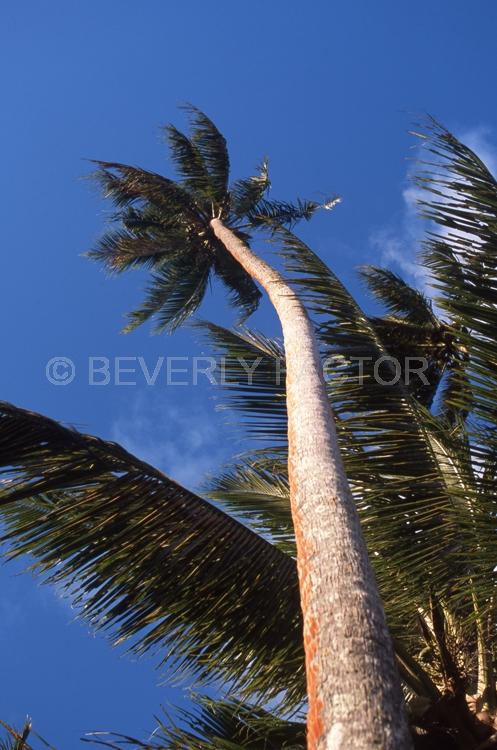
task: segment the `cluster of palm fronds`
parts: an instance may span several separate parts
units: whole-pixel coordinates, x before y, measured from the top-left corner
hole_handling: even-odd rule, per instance
[[[389,271],[368,266],[361,273],[371,292],[385,307],[384,317],[368,317],[330,269],[288,227],[315,211],[317,204],[269,202],[264,196],[270,183],[265,163],[257,176],[237,183],[228,193],[228,162],[224,140],[201,113],[195,112],[197,128],[191,140],[172,128],[169,135],[182,183],[116,164],[100,164],[100,179],[119,209],[118,227],[105,237],[95,254],[115,271],[146,262],[155,272],[147,300],[132,319],[132,326],[154,315],[160,328],[172,328],[198,308],[213,264],[246,314],[257,303],[258,291],[217,243],[208,226],[209,218],[220,213],[241,235],[268,224],[287,270],[315,319],[343,455],[394,638],[399,667],[414,725],[446,727],[460,747],[470,747],[491,722],[495,696],[497,405],[497,183],[476,155],[435,122],[428,126],[423,140],[425,165],[418,179],[421,209],[432,224],[423,251],[437,305]],[[225,356],[227,403],[238,412],[252,437],[261,438],[261,447],[246,454],[206,487],[207,502],[115,445],[68,429],[44,417],[4,403],[0,407],[0,461],[4,477],[0,497],[8,556],[30,554],[36,570],[64,587],[90,621],[140,652],[154,647],[168,670],[188,670],[201,682],[224,680],[228,701],[201,700],[197,715],[182,715],[177,726],[165,720],[148,743],[125,737],[93,738],[116,748],[305,748],[304,726],[288,720],[289,712],[305,710],[305,676],[298,588],[288,491],[285,392],[280,344],[248,329],[227,330],[212,324],[200,325],[215,351]],[[405,357],[425,359],[424,378],[405,383]],[[243,360],[260,359],[252,383],[248,385]],[[478,695],[475,705],[488,711],[477,724],[466,695]],[[402,378],[394,378],[390,356],[400,361]],[[198,246],[185,262],[184,244],[191,247],[193,235]],[[378,381],[377,361],[384,361],[384,377]]]

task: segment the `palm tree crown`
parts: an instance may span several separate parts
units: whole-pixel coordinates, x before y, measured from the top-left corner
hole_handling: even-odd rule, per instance
[[[137,167],[111,162],[97,161],[96,178],[117,209],[113,217],[114,227],[101,238],[97,248],[88,254],[114,272],[120,272],[134,266],[148,266],[154,273],[143,304],[129,315],[126,331],[130,331],[151,317],[155,318],[155,331],[173,330],[195,311],[203,298],[213,271],[227,288],[231,302],[241,310],[242,318],[248,317],[257,307],[261,295],[255,283],[216,237],[210,225],[212,218],[219,218],[241,238],[248,241],[250,229],[273,223],[292,225],[301,219],[309,219],[322,204],[299,200],[295,203],[269,200],[266,195],[270,187],[267,161],[262,162],[256,175],[229,184],[230,163],[225,139],[209,118],[195,107],[188,105],[186,109],[191,119],[191,133],[189,137],[172,125],[167,125],[164,129],[178,177],[176,181]],[[338,199],[333,199],[323,206],[331,208]]]

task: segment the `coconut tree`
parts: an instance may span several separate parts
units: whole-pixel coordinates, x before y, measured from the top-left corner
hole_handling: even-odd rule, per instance
[[[422,207],[443,231],[430,236],[424,252],[439,294],[436,314],[424,296],[390,273],[375,269],[366,272],[374,292],[387,304],[387,316],[369,318],[326,265],[291,232],[277,230],[284,262],[317,325],[321,353],[326,363],[327,395],[334,409],[339,443],[394,638],[396,657],[411,715],[421,743],[434,742],[436,747],[474,748],[492,731],[495,697],[495,428],[495,267],[497,184],[477,156],[434,123],[426,141],[440,162],[434,175],[422,174],[420,183],[438,196]],[[226,357],[226,385],[231,406],[242,411],[252,438],[263,438],[263,446],[227,470],[206,489],[218,508],[179,486],[116,445],[85,436],[38,415],[3,403],[0,409],[0,462],[5,477],[0,494],[11,554],[33,553],[37,569],[64,585],[89,619],[139,651],[154,647],[173,657],[167,666],[193,670],[199,679],[224,677],[230,695],[278,707],[275,718],[255,706],[238,703],[203,704],[189,731],[163,724],[156,745],[116,737],[110,741],[138,747],[230,747],[257,747],[258,738],[303,747],[302,727],[286,724],[279,712],[305,705],[304,658],[287,461],[288,449],[284,351],[281,345],[247,329],[230,332],[210,323],[201,327],[213,346]],[[406,348],[406,335],[428,361],[429,387],[406,386],[386,359],[382,379],[375,376],[375,363]],[[261,359],[250,385],[240,359]],[[353,725],[347,729],[346,746],[356,747]]]
[[[169,125],[165,132],[180,179],[174,181],[142,169],[111,162],[98,162],[97,178],[116,207],[115,225],[92,255],[103,261],[109,269],[120,271],[138,264],[148,264],[154,272],[144,305],[131,314],[126,331],[155,316],[158,330],[171,329],[185,320],[201,303],[211,272],[217,273],[245,315],[253,310],[259,297],[256,282],[265,290],[279,318],[283,334],[286,363],[286,400],[288,415],[288,459],[292,516],[297,542],[297,556],[304,630],[308,702],[308,745],[311,750],[345,746],[347,731],[354,732],[356,748],[405,748],[410,744],[390,637],[356,509],[339,450],[332,410],[328,399],[313,325],[301,299],[279,272],[249,248],[250,230],[261,226],[292,225],[302,218],[309,218],[317,208],[333,208],[336,198],[322,205],[306,201],[291,203],[270,201],[264,196],[270,184],[265,163],[257,176],[229,185],[229,159],[224,137],[204,114],[191,107],[192,128],[190,138]]]

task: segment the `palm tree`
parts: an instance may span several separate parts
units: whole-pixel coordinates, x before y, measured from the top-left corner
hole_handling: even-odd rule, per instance
[[[286,361],[288,428],[288,459],[292,518],[297,540],[297,554],[306,659],[309,750],[343,746],[346,729],[354,732],[356,747],[408,748],[410,743],[390,636],[359,520],[339,450],[332,410],[327,395],[313,326],[302,300],[282,276],[249,248],[250,230],[262,225],[279,226],[310,217],[317,208],[333,208],[336,198],[321,206],[311,202],[286,203],[270,201],[264,197],[269,185],[266,163],[256,177],[238,181],[229,189],[229,160],[225,140],[206,115],[191,107],[192,132],[189,138],[170,125],[166,130],[170,148],[181,179],[176,182],[138,168],[110,162],[100,162],[97,177],[116,207],[115,228],[104,239],[93,255],[118,272],[137,264],[148,264],[155,271],[144,306],[131,314],[127,331],[155,315],[159,330],[175,327],[189,316],[201,302],[212,269],[218,274],[245,315],[253,310],[259,298],[255,281],[266,291],[282,325]]]
[[[420,731],[419,746],[475,748],[492,730],[495,696],[496,575],[495,506],[497,398],[495,312],[496,303],[497,183],[477,156],[434,123],[426,141],[439,160],[436,175],[421,175],[422,185],[436,194],[422,209],[443,227],[443,235],[431,233],[424,252],[439,294],[436,313],[420,293],[383,271],[366,271],[374,290],[387,305],[387,317],[367,317],[332,272],[292,233],[279,229],[284,263],[317,322],[322,357],[332,361],[326,388],[336,416],[339,442],[387,613],[412,724]],[[296,748],[303,748],[302,727],[284,723],[289,710],[305,706],[304,654],[287,465],[288,447],[284,382],[275,376],[284,353],[280,345],[246,329],[231,332],[209,323],[200,327],[217,350],[227,356],[226,385],[232,407],[241,410],[252,436],[262,438],[266,446],[252,452],[211,483],[208,492],[218,508],[187,491],[114,444],[79,434],[45,418],[6,404],[0,405],[0,463],[5,477],[0,496],[11,554],[32,553],[38,570],[65,586],[87,617],[139,651],[155,647],[175,658],[178,669],[190,669],[201,679],[224,677],[230,694],[278,708],[275,718],[245,703],[202,704],[190,731],[162,725],[156,744],[113,738],[134,747],[185,748],[258,747],[253,731]],[[401,380],[383,386],[374,376],[374,362],[385,355],[405,351],[406,331],[429,362],[430,388],[406,388]],[[261,357],[250,388],[240,358]],[[362,386],[358,387],[359,357],[363,357]],[[355,748],[353,729],[345,741]]]

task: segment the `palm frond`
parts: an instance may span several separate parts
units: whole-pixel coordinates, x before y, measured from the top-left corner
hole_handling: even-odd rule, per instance
[[[172,332],[197,310],[203,299],[208,285],[211,268],[211,260],[207,255],[198,254],[197,256],[184,258],[180,255],[173,258],[161,267],[153,274],[143,303],[135,310],[128,314],[129,323],[124,327],[124,332],[130,332],[151,318],[155,319],[154,332],[159,333],[166,331]]]
[[[292,229],[300,220],[310,220],[317,210],[323,208],[323,204],[312,201],[298,199],[294,202],[268,200],[263,198],[250,210],[248,210],[246,215],[250,224],[255,227],[266,227],[271,228],[280,225],[287,226]]]
[[[431,301],[421,292],[408,284],[399,276],[388,269],[368,265],[360,268],[360,274],[370,290],[379,301],[385,306],[389,313],[407,318],[410,323],[421,325],[433,325],[438,322],[433,312]]]
[[[268,163],[265,159],[259,168],[258,173],[254,176],[236,181],[232,186],[230,191],[231,201],[231,209],[234,215],[243,220],[247,214],[255,209],[257,205],[264,197],[264,196],[271,186],[268,169]]]
[[[133,232],[122,226],[105,233],[98,241],[96,248],[88,252],[87,256],[101,263],[110,273],[120,273],[135,267],[146,267],[155,268],[163,264],[172,258],[184,255],[185,241],[185,233],[177,227],[171,226],[152,233]]]
[[[453,424],[459,419],[465,419],[469,416],[468,408],[468,404],[471,400],[472,394],[471,384],[469,379],[466,365],[467,353],[463,348],[458,353],[458,355],[453,357],[447,367],[447,371],[442,381],[438,397],[438,412],[442,418]]]
[[[223,373],[222,384],[229,394],[227,405],[246,414],[242,425],[251,437],[278,444],[287,440],[286,429],[285,371],[284,354],[281,345],[259,333],[243,327],[236,330],[230,330],[209,322],[197,322],[194,327],[204,334],[223,364]]]
[[[172,159],[182,180],[182,184],[194,195],[204,197],[206,201],[211,203],[215,201],[215,186],[211,184],[210,176],[200,150],[186,135],[181,132],[172,124],[168,124],[163,129],[170,151]]]
[[[157,718],[157,727],[149,741],[141,741],[128,736],[112,733],[108,735],[100,733],[87,740],[117,750],[124,748],[132,748],[146,750],[304,750],[306,746],[305,724],[281,719],[262,709],[232,701],[218,701],[204,698],[199,700],[198,710],[194,712],[181,711],[179,718],[186,728],[173,726],[168,718]]]
[[[302,218],[309,219],[318,208],[332,208],[336,199],[321,205],[312,201],[283,202],[267,200],[264,196],[269,187],[267,163],[263,162],[258,175],[234,183],[232,193],[228,192],[229,174],[229,158],[225,139],[210,119],[194,106],[186,105],[191,127],[189,137],[171,124],[165,130],[173,160],[179,172],[180,181],[175,181],[153,172],[117,162],[94,161],[98,168],[94,177],[118,211],[112,218],[113,226],[88,254],[112,272],[121,272],[134,267],[149,267],[154,273],[144,304],[130,315],[129,331],[154,316],[158,319],[157,331],[172,330],[194,313],[202,301],[211,269],[215,271],[228,290],[230,301],[242,311],[241,323],[257,308],[261,295],[254,281],[216,238],[209,223],[213,217],[221,217],[245,242],[251,238],[242,229],[242,222],[253,227],[273,228],[276,222],[292,225]]]
[[[484,425],[497,426],[497,276],[495,268],[497,253],[497,182],[478,156],[434,120],[429,123],[424,141],[428,152],[435,161],[425,163],[426,169],[418,175],[417,182],[427,195],[419,201],[422,214],[442,228],[432,233],[425,245],[424,259],[432,273],[433,285],[438,292],[437,304],[449,315],[454,335],[459,343],[460,349],[466,353],[466,360],[454,379],[461,378],[461,386],[455,398]]]
[[[464,439],[472,483],[466,482],[466,494],[476,516],[479,539],[472,567],[479,569],[482,582],[487,584],[486,596],[492,596],[495,584],[493,563],[494,551],[495,486],[482,467],[493,466],[497,449],[497,278],[496,270],[497,246],[497,181],[477,155],[437,122],[431,118],[422,137],[428,159],[423,160],[416,182],[423,192],[419,203],[422,215],[436,224],[426,240],[423,257],[432,274],[432,284],[438,293],[436,303],[447,315],[460,355],[443,395],[445,410],[468,415]]]
[[[238,463],[228,467],[206,485],[205,494],[214,501],[219,501],[224,509],[232,515],[246,520],[254,531],[264,536],[285,553],[296,557],[295,537],[290,508],[290,494],[286,467],[280,472],[275,471],[274,461],[269,470],[258,454],[243,457]]]
[[[0,505],[6,530],[7,556],[32,555],[35,569],[44,579],[60,585],[84,617],[95,627],[112,633],[117,642],[127,642],[136,653],[159,649],[162,662],[168,661],[168,670],[189,671],[202,681],[223,678],[243,693],[281,699],[284,705],[297,705],[306,695],[297,575],[294,560],[211,504],[188,491],[117,445],[78,433],[40,415],[1,402],[0,409]]]
[[[388,316],[370,318],[373,327],[389,354],[395,357],[401,366],[402,378],[412,395],[424,406],[430,408],[435,400],[440,414],[455,420],[468,414],[465,408],[455,409],[455,402],[465,398],[470,390],[464,364],[467,358],[465,348],[460,345],[457,334],[452,327],[434,313],[431,301],[423,293],[407,284],[403,279],[389,270],[372,266],[366,266],[361,269],[361,275],[374,295],[386,308]],[[408,376],[408,370],[417,361],[423,369],[423,378]],[[461,273],[456,267],[455,273]]]
[[[402,318],[386,316],[369,318],[371,324],[380,341],[388,354],[393,357],[399,369],[400,377],[410,394],[421,404],[430,409],[439,391],[447,364],[449,346],[444,337],[443,333],[437,328],[411,323]]]
[[[186,217],[201,228],[198,216],[199,209],[190,193],[176,182],[156,173],[121,163],[92,160],[99,168],[92,176],[101,187],[104,197],[111,199],[117,208],[124,208],[145,202],[151,204],[169,216],[176,214]]]
[[[239,323],[243,323],[258,307],[262,295],[257,286],[250,276],[246,273],[242,267],[228,252],[220,243],[216,247],[214,263],[214,270],[228,291],[229,300],[233,306],[240,310],[240,314]]]
[[[222,364],[222,385],[227,397],[220,407],[234,409],[241,417],[240,424],[251,437],[270,444],[263,449],[252,451],[229,466],[205,485],[205,494],[214,500],[219,501],[228,512],[244,519],[254,531],[262,534],[285,552],[295,556],[294,533],[289,501],[287,466],[287,423],[284,352],[279,343],[245,327],[233,331],[211,323],[199,322],[194,325],[206,339],[216,357]]]
[[[191,122],[191,142],[198,152],[209,175],[209,179],[212,190],[212,194],[217,206],[223,206],[227,203],[230,163],[226,140],[214,124],[202,111],[190,104],[183,107],[189,115]]]

